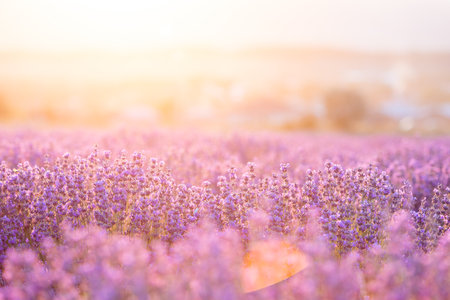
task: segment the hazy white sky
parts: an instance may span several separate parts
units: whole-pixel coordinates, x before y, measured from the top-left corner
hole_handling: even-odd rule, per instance
[[[0,0],[0,50],[55,50],[141,50],[181,45],[235,48],[260,45],[269,46],[285,45],[294,46],[326,46],[370,50],[394,50],[398,51],[421,50],[450,50],[450,0],[264,0],[160,0],[11,0]]]

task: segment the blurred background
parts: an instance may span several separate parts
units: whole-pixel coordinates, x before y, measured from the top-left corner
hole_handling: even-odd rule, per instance
[[[135,1],[77,0],[0,0],[0,121],[3,126],[58,127],[86,126],[105,127],[124,125],[232,129],[339,131],[362,133],[399,133],[434,135],[450,134],[450,0],[305,0],[289,1],[250,0],[205,1],[197,0]]]

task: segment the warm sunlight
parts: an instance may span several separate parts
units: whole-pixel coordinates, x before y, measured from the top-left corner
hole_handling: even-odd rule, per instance
[[[343,129],[369,131],[375,129],[410,131],[416,127],[430,132],[445,131],[445,119],[432,117],[437,114],[446,118],[450,113],[450,106],[445,104],[448,91],[448,56],[439,54],[450,50],[450,0],[371,0],[367,1],[349,0],[208,0],[127,1],[87,0],[2,0],[0,4],[0,113],[9,121],[76,124],[94,123],[100,125],[146,121],[169,124],[185,124],[224,128],[228,126],[326,129],[339,123]],[[339,113],[345,116],[331,116],[338,111],[332,107],[333,98],[345,99],[349,93],[358,104],[351,110]],[[407,117],[420,118],[419,107],[427,105],[427,119],[419,125]],[[410,99],[419,99],[423,102],[412,105]],[[376,115],[388,118],[389,123]]]
[[[115,51],[152,49],[156,47],[179,46],[206,46],[232,48],[248,46],[280,44],[294,46],[309,45],[404,51],[408,49],[439,50],[450,48],[450,41],[447,37],[446,28],[450,28],[450,2],[445,0],[425,1],[421,0],[375,1],[342,0],[336,1],[322,0],[240,1],[236,0],[216,1],[192,0],[147,1],[141,0],[126,1],[50,0],[33,1],[29,0],[18,0],[0,2],[0,47],[4,50],[27,50],[74,51],[97,49]]]

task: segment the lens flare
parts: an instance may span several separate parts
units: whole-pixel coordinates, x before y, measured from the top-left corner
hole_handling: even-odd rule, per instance
[[[250,246],[249,251],[245,254],[242,267],[242,285],[245,293],[253,292],[270,286],[285,280],[301,271],[307,267],[307,260],[305,255],[295,246],[285,241],[275,240],[254,241]]]

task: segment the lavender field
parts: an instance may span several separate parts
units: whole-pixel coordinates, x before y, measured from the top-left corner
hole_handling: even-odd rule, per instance
[[[286,0],[270,1],[218,0],[113,1],[107,0],[0,0],[0,300],[156,299],[169,300],[286,300],[450,300],[450,17],[450,0]]]
[[[450,140],[445,137],[426,138],[391,136],[364,136],[287,133],[255,133],[221,134],[190,131],[136,130],[96,131],[92,130],[36,131],[13,129],[0,132],[0,299],[369,299],[450,299],[450,207]],[[297,274],[277,284],[251,292],[248,283],[259,279],[255,272],[246,272],[244,258],[257,242],[281,242],[302,255],[303,265]],[[277,258],[283,250],[272,247],[266,254],[268,260]]]

